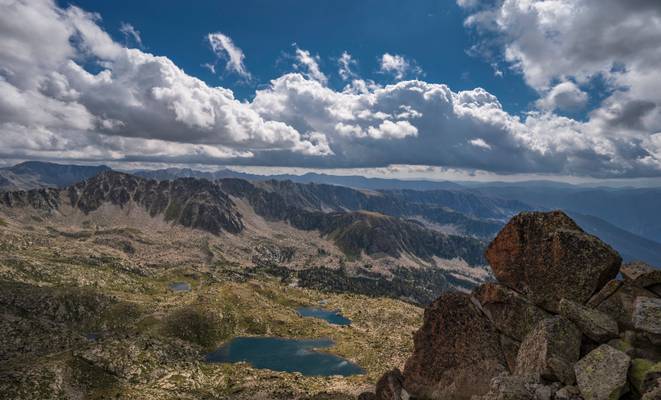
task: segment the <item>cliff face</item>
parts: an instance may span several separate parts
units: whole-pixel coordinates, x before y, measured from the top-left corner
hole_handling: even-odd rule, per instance
[[[244,228],[240,213],[236,209],[234,204],[227,194],[222,191],[218,185],[203,179],[182,178],[171,181],[162,181],[148,180],[131,175],[114,172],[104,172],[89,180],[78,183],[68,188],[67,191],[71,204],[86,213],[97,210],[104,202],[123,207],[131,201],[145,208],[152,217],[163,213],[166,220],[188,227],[205,230],[214,234],[218,234],[223,231],[238,233]]]
[[[483,285],[470,294],[449,293],[441,296],[425,310],[423,325],[414,337],[415,348],[402,373],[397,370],[387,373],[377,384],[376,395],[365,393],[362,397],[383,400],[418,399],[515,400],[570,400],[661,399],[661,271],[642,263],[622,264],[619,255],[597,238],[582,231],[571,219],[561,212],[523,213],[510,221],[489,246],[486,255],[498,282]],[[619,273],[624,280],[616,280]]]
[[[29,207],[48,212],[52,212],[58,209],[60,204],[60,191],[56,189],[33,189],[35,190],[24,191],[4,192],[0,192],[0,204],[6,207]]]

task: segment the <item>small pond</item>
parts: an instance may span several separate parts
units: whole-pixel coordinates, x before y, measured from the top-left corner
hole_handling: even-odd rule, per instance
[[[322,319],[332,324],[336,325],[347,326],[351,324],[351,320],[345,317],[338,312],[326,310],[321,308],[302,307],[297,309],[297,312],[303,317],[312,317]]]
[[[247,362],[256,368],[287,372],[299,372],[307,376],[330,376],[335,375],[350,376],[364,373],[363,369],[357,365],[341,357],[315,350],[322,348],[328,348],[334,345],[333,341],[328,339],[305,340],[270,337],[237,337],[206,356],[206,361],[217,363]]]
[[[189,283],[185,282],[174,282],[169,285],[170,289],[175,292],[187,292],[191,291],[191,286]]]

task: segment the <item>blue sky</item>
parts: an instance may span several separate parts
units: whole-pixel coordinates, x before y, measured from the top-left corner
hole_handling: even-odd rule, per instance
[[[142,167],[185,166],[212,168],[232,166],[270,172],[317,170],[438,179],[452,177],[588,179],[661,179],[661,81],[657,78],[661,56],[661,3],[657,0],[444,0],[393,1],[389,0],[243,1],[6,0],[0,9],[0,164],[29,159]]]
[[[317,0],[313,1],[291,0],[280,1],[264,0],[229,1],[199,0],[189,5],[179,1],[78,0],[74,1],[60,1],[61,5],[74,4],[86,10],[99,13],[102,17],[101,25],[120,42],[126,40],[119,30],[122,23],[130,23],[140,32],[145,51],[168,57],[188,73],[205,80],[208,84],[230,87],[239,98],[252,98],[256,89],[266,84],[270,80],[292,71],[293,43],[320,56],[320,67],[330,78],[329,84],[338,89],[345,86],[337,74],[337,58],[347,50],[358,62],[356,69],[360,76],[384,83],[392,83],[395,79],[379,72],[379,57],[385,53],[398,54],[414,60],[424,72],[420,78],[430,82],[446,83],[454,90],[472,89],[479,86],[496,95],[507,110],[515,113],[528,110],[538,95],[522,81],[521,76],[502,67],[503,77],[496,77],[488,59],[466,54],[476,40],[473,34],[462,25],[467,13],[451,0],[419,0],[407,2],[395,0]],[[248,84],[235,74],[213,75],[203,64],[215,60],[205,36],[211,32],[223,32],[246,54],[245,65],[255,79]]]

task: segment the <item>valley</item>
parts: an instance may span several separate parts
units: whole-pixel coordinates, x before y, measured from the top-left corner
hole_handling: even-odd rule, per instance
[[[0,391],[7,398],[122,398],[160,399],[201,398],[349,398],[367,387],[392,364],[402,365],[411,346],[410,334],[421,321],[421,308],[395,299],[368,297],[349,293],[335,294],[283,283],[279,278],[217,258],[215,247],[208,248],[205,236],[177,228],[171,232],[146,236],[144,231],[134,228],[75,232],[21,225],[5,218],[1,239],[0,279],[3,285],[0,291],[2,345]],[[236,336],[271,336],[306,339],[331,339],[335,345],[322,350],[357,363],[366,373],[352,376],[319,377],[257,369],[245,364],[217,364],[205,362],[206,355],[222,342]],[[300,317],[296,309],[321,305],[351,319],[350,326],[332,325],[320,319]],[[174,291],[170,286],[174,281],[190,284],[190,291]],[[118,250],[107,243],[134,243],[131,251],[122,245]]]
[[[8,399],[73,398],[98,399],[351,399],[372,389],[379,378],[394,368],[403,368],[413,349],[413,334],[423,322],[423,309],[445,292],[468,293],[495,278],[483,255],[489,240],[508,218],[528,206],[523,203],[461,191],[375,190],[271,180],[177,178],[173,180],[156,180],[109,170],[66,186],[0,192],[0,348],[0,390]],[[607,240],[622,241],[646,254],[640,240],[597,218],[576,214],[577,222],[600,229]]]

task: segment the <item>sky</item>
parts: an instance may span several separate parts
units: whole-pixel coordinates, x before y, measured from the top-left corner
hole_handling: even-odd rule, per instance
[[[229,166],[261,172],[313,171],[354,171],[362,175],[464,179],[472,177],[506,180],[516,177],[544,177],[572,181],[600,180],[655,180],[661,177],[661,83],[661,2],[655,0],[419,0],[407,2],[384,0],[289,0],[199,1],[0,0],[0,159],[5,163],[27,159],[126,166]]]

